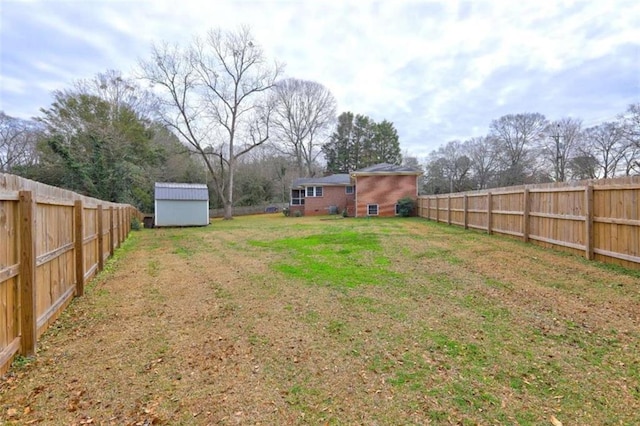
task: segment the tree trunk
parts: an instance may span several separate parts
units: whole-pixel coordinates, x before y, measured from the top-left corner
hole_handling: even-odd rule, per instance
[[[227,190],[227,195],[226,199],[224,203],[224,220],[229,220],[233,219],[233,185],[235,166],[235,159],[231,157],[231,161],[229,161],[229,180]]]

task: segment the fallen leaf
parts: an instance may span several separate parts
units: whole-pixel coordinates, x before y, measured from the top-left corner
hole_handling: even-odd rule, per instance
[[[18,413],[17,409],[13,408],[9,408],[7,411],[7,417],[11,418],[12,417],[16,417]]]
[[[553,425],[554,426],[563,426],[563,423],[556,418],[555,416],[551,415],[550,420]]]

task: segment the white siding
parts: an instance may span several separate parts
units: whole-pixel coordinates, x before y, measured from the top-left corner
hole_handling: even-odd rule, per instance
[[[209,210],[208,201],[178,200],[156,200],[155,219],[155,226],[204,226],[209,224]]]

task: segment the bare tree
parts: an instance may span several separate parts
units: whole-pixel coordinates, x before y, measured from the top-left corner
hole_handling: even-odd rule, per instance
[[[471,169],[471,161],[466,152],[466,146],[459,141],[455,140],[449,142],[435,151],[433,151],[429,157],[429,164],[427,168],[427,178],[431,185],[437,187],[440,192],[448,192],[450,193],[463,191],[471,189],[470,173]]]
[[[639,175],[640,173],[640,146],[632,143],[628,143],[625,148],[622,154],[620,161],[621,166],[626,176]]]
[[[272,105],[268,102],[268,93],[273,87],[283,68],[280,64],[267,62],[262,50],[253,38],[248,27],[242,27],[235,31],[210,30],[205,39],[195,39],[187,49],[165,44],[152,47],[152,59],[140,62],[144,75],[154,86],[159,86],[164,95],[162,117],[165,124],[174,130],[178,136],[201,155],[211,175],[218,195],[224,203],[225,219],[232,219],[234,172],[239,158],[269,140],[269,123]]]
[[[619,120],[621,123],[621,129],[624,137],[631,143],[640,148],[640,103],[630,104],[627,111],[619,116]]]
[[[548,125],[545,132],[547,136],[540,139],[540,150],[543,161],[553,169],[553,180],[557,182],[562,182],[566,180],[568,176],[568,165],[575,152],[575,148],[580,139],[582,133],[581,128],[582,125],[581,120],[567,117],[553,122]]]
[[[92,95],[96,96],[112,105],[112,115],[117,115],[121,106],[126,106],[138,116],[141,120],[151,121],[155,118],[159,107],[159,100],[151,91],[143,89],[136,81],[131,78],[123,76],[121,71],[112,69],[99,73],[91,79],[84,79],[74,82],[74,88],[73,92]]]
[[[0,111],[0,172],[11,173],[15,167],[20,166],[31,165],[37,161],[36,147],[39,131],[37,124],[31,121],[12,117],[7,115],[2,111]]]
[[[572,157],[569,161],[567,170],[570,174],[571,179],[581,180],[592,179],[597,179],[598,175],[598,162],[594,156],[583,151],[579,148],[576,156]]]
[[[283,153],[292,156],[295,160],[300,173],[309,176],[314,176],[314,166],[317,158],[321,152],[319,149],[326,140],[336,119],[336,101],[330,91],[324,86],[316,82],[289,78],[277,83],[274,92],[274,112],[272,123],[278,139],[283,145]]]
[[[503,163],[502,178],[500,184],[505,185],[511,185],[524,183],[528,176],[532,175],[536,167],[533,148],[542,136],[547,124],[545,116],[539,113],[522,113],[520,114],[510,114],[493,121],[490,126],[491,133],[499,142],[503,157]]]
[[[622,160],[627,175],[640,174],[640,103],[630,104],[627,111],[619,116],[620,127],[623,136],[627,142],[627,148],[624,153]]]
[[[405,166],[411,167],[417,170],[423,170],[423,166],[422,166],[418,157],[412,154],[407,150],[405,150],[402,154],[402,165]]]
[[[623,157],[626,147],[621,128],[617,123],[611,122],[606,123],[586,129],[584,135],[584,141],[579,148],[580,156],[593,158],[598,170],[597,177],[602,178],[611,178],[616,176],[617,170],[620,162]]]
[[[485,189],[491,186],[491,183],[494,178],[498,168],[499,152],[499,148],[496,139],[488,136],[471,138],[464,143],[466,150],[471,161],[471,169],[475,183],[475,189]]]

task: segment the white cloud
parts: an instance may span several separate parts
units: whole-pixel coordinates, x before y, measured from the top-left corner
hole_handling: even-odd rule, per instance
[[[27,92],[27,84],[22,80],[17,78],[11,77],[4,75],[0,75],[1,88],[2,92],[12,93],[10,94],[25,95]],[[1,106],[0,110],[2,110]]]

